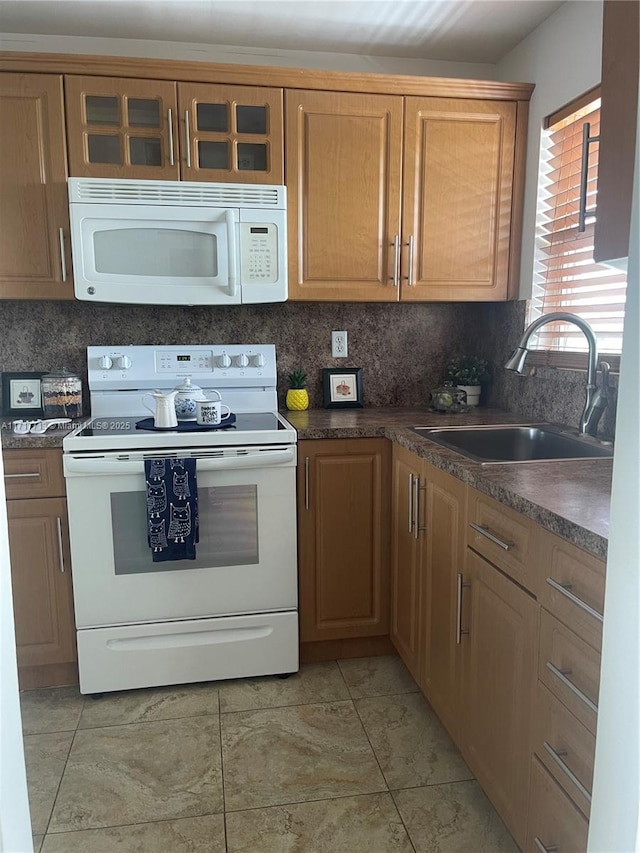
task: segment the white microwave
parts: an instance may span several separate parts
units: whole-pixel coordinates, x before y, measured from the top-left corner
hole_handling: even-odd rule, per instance
[[[285,186],[80,178],[70,178],[68,182],[75,295],[77,299],[104,302],[158,305],[222,305],[281,302],[287,299],[286,190]]]

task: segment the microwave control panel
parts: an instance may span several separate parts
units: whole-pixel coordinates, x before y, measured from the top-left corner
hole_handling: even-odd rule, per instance
[[[273,223],[247,223],[241,222],[239,226],[241,251],[240,261],[241,267],[241,284],[272,284],[278,282],[278,241],[277,226]]]

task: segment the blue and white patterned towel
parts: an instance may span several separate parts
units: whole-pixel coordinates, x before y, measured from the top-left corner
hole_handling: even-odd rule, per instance
[[[199,540],[197,483],[196,478],[196,459],[167,457],[145,460],[148,536],[148,541],[154,562],[195,559],[196,555],[195,545]]]

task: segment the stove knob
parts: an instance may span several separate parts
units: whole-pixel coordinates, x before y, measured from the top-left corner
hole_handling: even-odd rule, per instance
[[[121,356],[116,359],[117,366],[121,369],[127,369],[131,368],[132,364],[131,359],[127,356]]]
[[[263,355],[262,354],[259,354],[252,356],[252,359],[254,366],[259,367],[263,367],[265,364],[265,359]]]
[[[110,369],[113,365],[113,362],[110,356],[105,355],[98,358],[98,363],[99,367],[106,370]]]
[[[239,367],[244,368],[248,366],[249,360],[246,354],[241,354],[235,357],[235,364]]]
[[[227,368],[231,366],[231,359],[226,353],[217,357],[217,363],[219,367],[223,368]]]

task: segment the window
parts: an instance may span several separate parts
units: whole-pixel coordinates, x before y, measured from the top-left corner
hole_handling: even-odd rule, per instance
[[[626,273],[593,261],[593,246],[597,191],[598,141],[600,117],[600,97],[596,89],[547,119],[541,145],[541,169],[539,189],[533,295],[528,307],[528,322],[550,312],[563,311],[578,315],[592,327],[596,335],[600,357],[621,353],[626,283]],[[535,356],[537,363],[568,367],[585,366],[586,338],[574,324],[549,324],[541,329],[537,337],[537,346],[544,350]],[[584,161],[588,164],[585,177]]]

